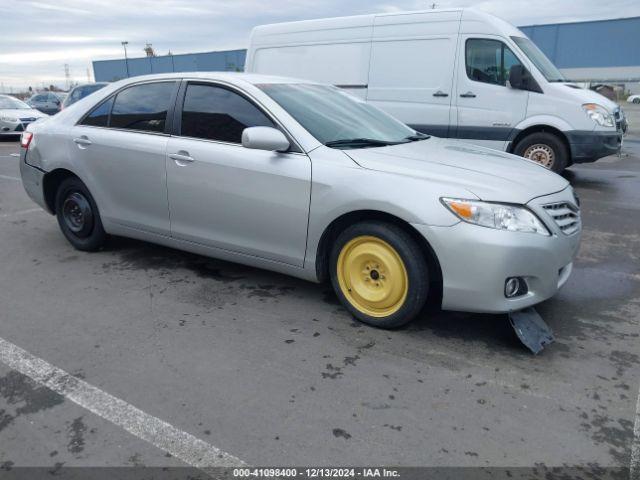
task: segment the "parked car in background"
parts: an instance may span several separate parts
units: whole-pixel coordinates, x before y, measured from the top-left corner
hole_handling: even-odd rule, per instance
[[[444,309],[496,313],[517,311],[552,297],[569,278],[580,241],[581,224],[578,202],[566,179],[528,160],[502,152],[424,135],[337,87],[305,81],[257,75],[205,72],[143,76],[117,82],[63,111],[46,122],[32,124],[22,136],[20,166],[23,184],[31,199],[56,216],[63,234],[75,248],[88,251],[101,249],[107,234],[127,236],[288,274],[316,282],[330,280],[340,300],[355,317],[377,327],[398,327],[419,314],[431,290]]]
[[[37,120],[39,118],[49,116],[33,108],[26,103],[14,97],[7,95],[0,95],[0,136],[20,135],[29,124]]]
[[[62,103],[61,95],[56,92],[44,92],[35,94],[26,101],[31,107],[49,115],[53,115],[60,111]]]
[[[619,152],[625,115],[617,104],[597,93],[567,82],[553,64],[523,32],[497,17],[472,9],[447,9],[356,16],[293,22],[260,26],[253,29],[244,71],[274,75],[283,75],[334,84],[386,111],[418,131],[438,136],[466,141],[523,156],[557,172],[574,163],[589,162]]]
[[[95,83],[79,85],[75,87],[70,91],[62,105],[63,109],[68,107],[73,104],[85,97],[105,87],[109,83],[105,82],[97,82]]]
[[[636,104],[640,104],[640,95],[631,95],[627,98],[627,102]]]

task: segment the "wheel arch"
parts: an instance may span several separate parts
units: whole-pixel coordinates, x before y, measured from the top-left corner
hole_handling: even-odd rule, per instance
[[[57,168],[47,173],[43,179],[43,191],[46,204],[51,213],[56,214],[55,207],[55,198],[59,186],[65,179],[73,177],[77,178],[81,180],[79,176],[67,169],[63,168]]]
[[[513,139],[510,143],[508,149],[507,148],[508,153],[514,153],[516,145],[524,138],[533,133],[545,132],[553,134],[561,140],[567,150],[568,158],[569,162],[571,162],[572,155],[570,143],[565,133],[561,130],[553,126],[542,124],[537,124],[528,127],[520,131]]]
[[[436,303],[441,306],[442,296],[442,288],[443,278],[440,263],[434,250],[426,238],[408,222],[394,215],[379,210],[357,210],[343,214],[334,220],[324,229],[317,246],[315,266],[318,281],[323,282],[329,280],[329,262],[331,247],[339,234],[347,227],[358,222],[374,220],[391,223],[400,227],[416,241],[424,255],[429,269],[431,283],[428,303]]]

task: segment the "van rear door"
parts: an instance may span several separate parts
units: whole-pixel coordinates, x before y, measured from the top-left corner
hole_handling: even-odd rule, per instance
[[[380,15],[375,18],[372,42],[367,101],[384,110],[419,131],[437,136],[449,137],[451,106],[454,84],[454,68],[461,11],[436,11],[402,15]]]

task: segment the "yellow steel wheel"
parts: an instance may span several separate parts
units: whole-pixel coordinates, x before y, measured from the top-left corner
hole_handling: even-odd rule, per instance
[[[337,279],[342,293],[353,307],[364,314],[374,317],[386,317],[398,311],[404,305],[408,292],[409,284],[407,272],[404,262],[398,253],[390,244],[379,238],[372,236],[358,236],[346,243],[340,252],[337,262]]]

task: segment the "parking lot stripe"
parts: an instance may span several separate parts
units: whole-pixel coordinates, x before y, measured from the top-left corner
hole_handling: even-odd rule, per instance
[[[188,433],[180,430],[172,425],[133,406],[123,400],[113,396],[51,364],[33,355],[7,340],[0,338],[0,362],[37,382],[100,417],[122,428],[133,435],[167,452],[191,466],[205,470],[211,467],[229,467],[246,465],[243,461]]]
[[[631,448],[630,473],[630,480],[640,480],[640,387],[639,389],[638,396],[636,405],[636,409],[634,427],[634,435]]]
[[[8,176],[4,175],[0,175],[0,178],[8,180],[18,181],[22,180],[18,177]]]

